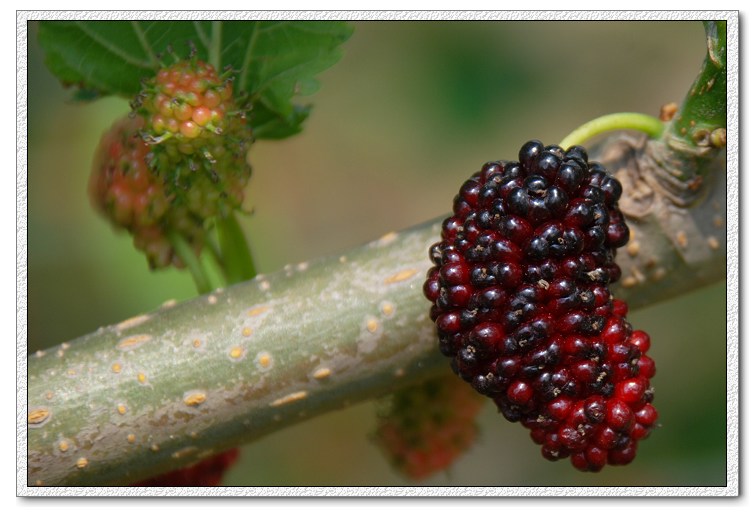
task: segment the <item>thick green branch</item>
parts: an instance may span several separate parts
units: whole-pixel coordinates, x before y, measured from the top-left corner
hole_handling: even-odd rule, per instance
[[[313,416],[391,392],[404,385],[440,373],[449,366],[438,352],[435,335],[421,287],[430,264],[426,249],[439,237],[440,219],[399,233],[393,233],[343,255],[290,266],[279,272],[114,325],[28,358],[28,483],[32,485],[122,485],[181,466]],[[721,167],[710,188],[693,209],[660,216],[635,212],[630,219],[634,239],[618,258],[626,277],[616,293],[634,308],[725,278],[725,225],[717,218],[725,203],[725,176]],[[637,141],[618,138],[604,148],[610,161],[623,175],[636,174],[644,156]],[[643,180],[626,183],[625,198],[640,201],[648,179],[641,173]]]
[[[248,441],[307,417],[390,392],[405,383],[439,372],[445,363],[435,350],[433,329],[421,289],[428,263],[427,249],[439,233],[438,223],[392,235],[342,256],[297,265],[189,302],[115,325],[29,358],[29,485],[62,485],[123,484],[194,461],[203,456]]]

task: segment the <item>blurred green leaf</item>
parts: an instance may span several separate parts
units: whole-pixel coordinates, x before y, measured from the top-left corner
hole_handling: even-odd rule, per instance
[[[220,69],[229,67],[237,72],[235,89],[238,94],[248,94],[253,114],[250,119],[257,138],[282,138],[298,132],[310,109],[293,103],[294,96],[312,94],[319,88],[314,76],[336,63],[341,55],[340,46],[351,34],[353,28],[342,22],[320,21],[239,21],[225,22],[203,21],[46,21],[39,24],[39,40],[46,53],[46,65],[65,85],[77,87],[75,100],[89,100],[105,95],[134,96],[140,91],[142,79],[149,77],[175,55],[187,57],[192,47],[196,48],[198,58],[209,62]]]
[[[253,115],[254,121],[254,132],[256,138],[265,139],[282,139],[297,133],[301,131],[301,125],[310,113],[311,107],[295,105],[293,110],[288,116],[283,116],[270,110],[262,104],[255,107]]]

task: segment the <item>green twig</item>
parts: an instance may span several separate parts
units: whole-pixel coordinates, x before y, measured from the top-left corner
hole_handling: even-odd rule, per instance
[[[726,22],[722,21],[704,21],[707,43],[707,51],[699,74],[693,83],[684,101],[669,127],[670,136],[692,148],[715,146],[716,138],[711,139],[711,134],[717,130],[724,131],[726,126],[727,86],[726,47]]]
[[[207,237],[205,242],[208,252],[214,261],[214,263],[221,271],[224,270],[224,262],[219,244],[216,239],[217,238],[217,234],[211,231],[217,223],[217,221],[213,221],[213,226],[210,227],[210,231],[208,231]]]
[[[696,197],[706,190],[702,187],[717,170],[719,161],[726,147],[727,73],[726,60],[727,50],[726,21],[708,21],[704,24],[706,33],[707,49],[701,69],[674,117],[667,125],[661,139],[653,143],[650,153],[655,161],[663,165],[665,177],[659,181],[680,204],[696,203]]]
[[[188,268],[192,276],[198,291],[201,294],[208,293],[212,288],[208,275],[203,265],[184,238],[174,232],[170,232],[168,236],[170,242],[179,257]]]
[[[573,145],[583,145],[587,140],[605,132],[619,130],[635,130],[647,134],[652,138],[658,138],[662,134],[665,127],[664,123],[657,118],[645,114],[637,113],[616,113],[599,117],[584,124],[573,131],[563,139],[559,146],[566,150]]]
[[[218,217],[217,226],[221,255],[220,265],[224,272],[228,284],[232,284],[253,278],[256,274],[256,270],[246,237],[236,218],[236,214],[232,213],[226,217]]]

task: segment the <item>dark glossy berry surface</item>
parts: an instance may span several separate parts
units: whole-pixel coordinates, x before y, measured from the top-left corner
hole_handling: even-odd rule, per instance
[[[437,326],[441,351],[450,358],[453,370],[481,393],[493,399],[505,419],[526,426],[546,459],[553,461],[568,458],[580,470],[597,472],[607,465],[626,465],[635,457],[638,441],[647,437],[655,426],[658,414],[652,404],[654,393],[649,380],[655,373],[655,363],[646,354],[650,345],[649,337],[626,322],[627,305],[613,298],[607,286],[619,279],[621,271],[614,260],[617,248],[627,243],[629,232],[618,206],[623,187],[601,164],[589,161],[586,151],[579,146],[565,150],[533,140],[521,147],[517,162],[489,162],[463,184],[454,202],[454,214],[443,223],[442,241],[431,247],[430,258],[434,265],[429,271],[423,293],[434,304],[430,313]]]

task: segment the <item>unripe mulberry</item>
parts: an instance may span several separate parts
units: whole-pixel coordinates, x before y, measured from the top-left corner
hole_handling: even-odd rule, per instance
[[[483,398],[471,391],[461,382],[450,374],[395,392],[391,397],[391,406],[380,418],[375,438],[378,445],[397,470],[410,479],[421,480],[446,469],[473,444],[478,434],[475,419],[482,406]]]
[[[654,392],[648,380],[655,374],[655,364],[646,354],[650,344],[647,334],[633,329],[626,319],[627,305],[613,298],[607,286],[619,279],[621,272],[615,261],[616,250],[628,242],[629,231],[618,205],[622,185],[599,164],[589,161],[586,151],[577,146],[565,150],[533,140],[521,146],[519,161],[487,163],[462,185],[453,203],[454,214],[443,222],[441,240],[429,249],[434,266],[429,270],[423,293],[433,304],[430,315],[437,328],[441,352],[450,358],[452,370],[481,393],[493,399],[503,416],[528,428],[544,457],[552,461],[568,457],[579,470],[598,471],[606,464],[625,465],[634,458],[638,440],[648,437],[658,415],[652,403]]]
[[[141,138],[152,147],[150,166],[163,180],[165,188],[176,204],[186,206],[192,215],[202,220],[218,215],[225,216],[242,205],[244,190],[252,172],[245,158],[253,138],[245,110],[240,108],[234,95],[232,78],[229,72],[219,76],[214,67],[195,58],[191,58],[161,69],[153,78],[147,81],[133,104],[135,112],[146,120]]]
[[[109,130],[104,133],[95,154],[89,185],[90,198],[97,209],[118,226],[129,229],[153,225],[158,222],[168,209],[170,202],[163,189],[162,181],[152,174],[147,164],[147,157],[151,148],[138,136],[144,125],[144,120],[140,117],[125,117],[115,122]]]
[[[169,266],[183,267],[183,263],[177,255],[168,238],[168,232],[173,231],[183,236],[198,254],[204,242],[204,230],[202,221],[189,212],[186,207],[175,204],[173,197],[166,192],[163,179],[149,166],[152,147],[144,142],[140,134],[144,127],[144,118],[137,116],[125,116],[117,121],[103,135],[95,153],[89,184],[89,195],[94,206],[115,228],[128,231],[133,237],[135,247],[145,254],[151,267],[158,268]]]

